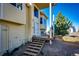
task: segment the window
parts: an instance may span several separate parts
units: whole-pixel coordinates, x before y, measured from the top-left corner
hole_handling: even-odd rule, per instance
[[[20,10],[22,10],[23,9],[22,4],[23,3],[12,3],[10,4],[16,7]]]
[[[16,7],[16,3],[12,3],[10,4]]]
[[[19,9],[22,10],[22,3],[19,3],[15,6]]]
[[[35,6],[34,9],[34,16],[38,18],[38,10]]]
[[[40,24],[44,23],[42,22],[42,18],[40,18]]]

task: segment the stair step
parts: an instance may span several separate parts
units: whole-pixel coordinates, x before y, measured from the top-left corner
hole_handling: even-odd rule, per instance
[[[33,53],[38,53],[39,51],[40,50],[36,50],[31,48],[27,48],[26,51],[35,52]]]
[[[33,42],[29,44],[29,47],[28,45],[23,55],[31,56],[35,56],[39,54],[41,50],[43,45],[44,45],[45,40],[36,40],[36,39],[32,41]]]
[[[43,43],[45,41],[41,41],[35,40],[32,42],[38,42]]]
[[[41,40],[36,39],[32,40],[35,41],[45,41],[43,38],[42,40],[40,39]]]
[[[42,43],[44,42],[36,41],[32,41],[38,43]]]
[[[42,47],[41,46],[43,45],[37,44],[32,44],[34,43],[30,44],[30,46]]]
[[[40,47],[30,46],[26,47],[29,48],[30,48],[38,50],[40,49]]]
[[[38,42],[31,42],[34,44],[38,44],[42,45],[44,43]]]
[[[37,55],[37,53],[29,52],[30,51],[26,51],[25,50],[24,55],[35,56]]]

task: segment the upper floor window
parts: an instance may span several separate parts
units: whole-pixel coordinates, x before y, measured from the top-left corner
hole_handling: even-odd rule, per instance
[[[39,16],[38,11],[38,10],[35,6],[34,8],[34,16],[38,18],[38,14]]]
[[[11,3],[12,5],[16,7],[20,10],[22,10],[23,9],[22,4],[23,3]]]
[[[12,5],[16,7],[16,3],[11,3]]]
[[[40,24],[43,24],[42,17],[40,19]]]

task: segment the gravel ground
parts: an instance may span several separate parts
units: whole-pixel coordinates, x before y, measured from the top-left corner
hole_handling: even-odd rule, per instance
[[[65,43],[59,40],[53,40],[52,43],[52,45],[49,44],[49,42],[45,43],[44,47],[43,47],[40,55],[45,56],[74,56],[75,53],[78,53],[79,55],[79,47],[75,47],[72,45],[68,43]]]

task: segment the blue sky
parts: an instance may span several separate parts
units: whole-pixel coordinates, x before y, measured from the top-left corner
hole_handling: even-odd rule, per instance
[[[79,4],[77,3],[57,3],[59,4],[55,4],[57,5],[55,6],[53,11],[55,16],[56,17],[59,11],[60,12],[61,11],[64,16],[65,16],[70,20],[71,20],[73,24],[76,28],[77,30],[79,27]],[[46,8],[42,10],[48,17],[47,24],[47,28],[49,29],[50,20],[49,17],[50,13],[49,15],[49,8]]]

